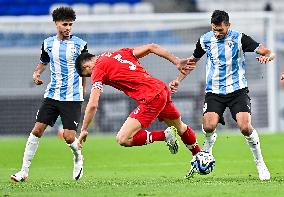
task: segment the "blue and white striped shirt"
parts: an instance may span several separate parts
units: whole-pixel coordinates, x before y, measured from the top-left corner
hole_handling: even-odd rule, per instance
[[[42,52],[40,60],[42,64],[46,64],[50,63],[51,80],[46,89],[44,96],[44,98],[49,98],[60,101],[83,101],[83,92],[82,79],[76,71],[75,66],[75,62],[76,58],[80,55],[82,51],[87,51],[87,43],[81,39],[75,36],[71,36],[70,40],[59,40],[55,35],[44,40],[42,47]]]
[[[245,52],[256,52],[258,48],[259,44],[250,37],[242,33],[233,30],[229,30],[226,36],[222,39],[217,39],[214,35],[213,31],[208,32],[202,36],[197,43],[193,55],[196,58],[201,58],[205,53],[207,54],[206,73],[206,87],[205,92],[211,92],[217,94],[225,95],[233,92],[240,89],[247,87],[247,81],[245,77],[245,71],[246,67],[245,60]]]

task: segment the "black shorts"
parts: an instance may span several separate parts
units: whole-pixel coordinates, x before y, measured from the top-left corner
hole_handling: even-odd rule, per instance
[[[251,113],[251,107],[250,98],[248,94],[249,92],[248,88],[244,88],[231,93],[230,93],[226,95],[220,95],[212,93],[206,93],[205,98],[205,100],[203,110],[203,115],[208,112],[215,112],[219,115],[220,119],[219,118],[219,123],[225,125],[223,114],[227,106],[228,107],[229,107],[232,117],[236,122],[236,114],[240,112],[246,112]]]
[[[63,129],[75,130],[76,131],[78,127],[78,125],[80,121],[81,112],[81,108],[82,102],[80,101],[58,101],[53,99],[47,98],[45,98],[40,108],[37,113],[36,120],[38,122],[46,124],[52,126],[54,125],[59,115],[60,115],[61,119],[62,119]]]

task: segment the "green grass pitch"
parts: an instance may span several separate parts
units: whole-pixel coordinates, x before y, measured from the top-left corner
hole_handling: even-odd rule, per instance
[[[245,196],[270,197],[284,196],[284,134],[260,135],[263,154],[272,177],[270,181],[262,182],[258,180],[257,172],[249,148],[241,134],[233,135],[224,133],[219,135],[213,151],[216,161],[215,170],[209,175],[205,176],[197,175],[189,180],[185,180],[184,176],[189,168],[190,155],[188,150],[182,144],[177,155],[171,155],[163,142],[157,142],[153,144],[141,147],[133,147],[129,148],[121,147],[115,142],[115,135],[109,136],[90,136],[83,148],[84,158],[84,177],[78,181],[72,181],[72,174],[73,164],[71,152],[62,139],[46,136],[41,139],[38,151],[31,165],[28,182],[14,183],[8,178],[20,168],[25,144],[27,137],[16,138],[0,137],[1,158],[0,165],[0,196],[69,196],[104,196],[108,197],[117,196],[155,196],[214,196],[241,197]],[[199,141],[202,145],[203,140],[202,136],[198,135]]]

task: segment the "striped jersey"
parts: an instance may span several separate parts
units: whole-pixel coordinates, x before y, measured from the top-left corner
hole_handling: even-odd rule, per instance
[[[49,98],[60,101],[83,101],[83,92],[82,79],[76,71],[75,66],[75,61],[78,56],[83,52],[87,51],[87,43],[81,39],[75,36],[71,36],[69,40],[59,40],[56,36],[52,36],[44,40],[41,51],[40,63],[45,65],[49,63],[50,65],[51,76],[51,80],[47,87],[45,91],[44,98]]]
[[[245,75],[246,64],[245,61],[245,52],[256,52],[259,46],[259,44],[250,37],[243,33],[233,30],[229,30],[226,36],[222,39],[217,39],[214,35],[213,31],[208,32],[201,36],[197,43],[194,51],[193,56],[198,59],[202,57],[205,53],[207,54],[206,71],[206,87],[205,92],[211,92],[217,94],[225,95],[233,92],[240,89],[247,87],[247,81]]]

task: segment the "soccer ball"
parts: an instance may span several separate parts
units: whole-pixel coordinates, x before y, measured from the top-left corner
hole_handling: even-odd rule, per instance
[[[198,173],[202,175],[206,175],[212,172],[215,166],[215,158],[210,153],[201,151],[202,152],[197,153],[193,158],[191,162],[191,165],[196,169]]]

